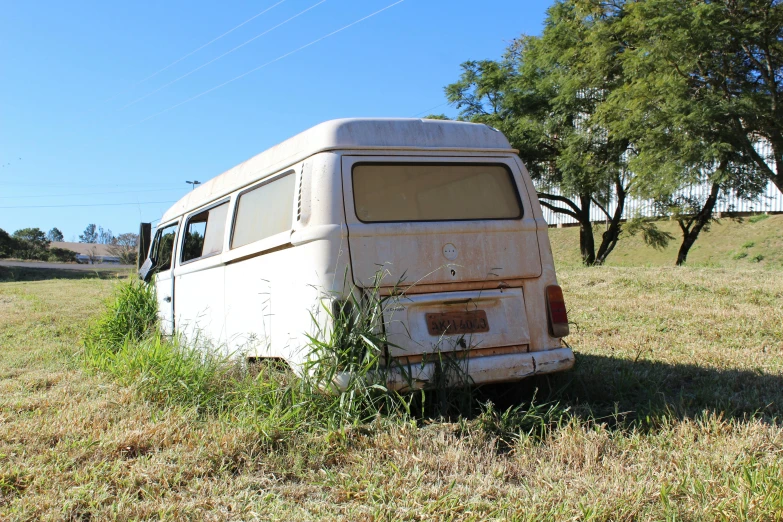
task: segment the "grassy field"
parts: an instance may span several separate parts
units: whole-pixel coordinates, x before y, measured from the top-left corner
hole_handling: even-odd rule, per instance
[[[569,341],[578,357],[573,371],[541,380],[536,401],[553,412],[535,433],[526,433],[511,421],[491,412],[465,419],[421,419],[417,422],[383,421],[332,433],[306,431],[271,440],[252,427],[182,404],[151,401],[133,385],[124,386],[103,373],[86,369],[78,343],[86,325],[118,282],[104,274],[66,274],[68,278],[48,279],[41,273],[0,272],[0,360],[0,520],[188,519],[193,520],[488,520],[576,519],[595,520],[770,520],[783,518],[783,430],[779,421],[783,404],[783,272],[770,264],[739,264],[729,267],[563,267],[558,271],[574,325]]]
[[[688,265],[695,266],[747,267],[756,265],[764,267],[783,268],[783,215],[762,215],[736,219],[724,218],[713,224],[708,232],[701,234],[688,256]],[[674,266],[681,240],[681,231],[675,221],[659,221],[658,227],[676,237],[665,250],[657,250],[645,246],[640,236],[622,238],[607,260],[608,266]],[[569,227],[561,229],[550,229],[550,236],[555,257],[561,265],[577,266],[580,262],[577,227]],[[606,228],[598,224],[595,229],[596,243],[600,243],[600,235]]]

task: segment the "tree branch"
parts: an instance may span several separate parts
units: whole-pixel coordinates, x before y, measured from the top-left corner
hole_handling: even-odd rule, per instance
[[[606,208],[602,205],[593,197],[591,197],[591,199],[596,206],[605,214],[608,219],[612,219]]]
[[[579,213],[583,210],[569,199],[563,196],[539,192],[537,194],[539,198],[544,198],[564,203],[571,207],[575,213]]]
[[[539,201],[541,205],[551,210],[556,213],[561,213],[569,216],[573,218],[579,222],[579,216],[575,213],[569,210],[557,207],[547,202],[543,201]]]

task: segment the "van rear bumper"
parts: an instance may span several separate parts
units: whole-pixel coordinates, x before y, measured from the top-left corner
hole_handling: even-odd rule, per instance
[[[575,360],[573,352],[570,348],[560,348],[551,350],[461,359],[452,362],[460,367],[451,373],[456,374],[454,385],[460,383],[460,375],[469,377],[468,382],[475,384],[483,384],[516,381],[536,375],[552,373],[567,370],[573,367]],[[413,364],[391,368],[388,372],[387,386],[391,389],[401,391],[426,388],[432,383],[437,372],[443,371],[435,362]]]

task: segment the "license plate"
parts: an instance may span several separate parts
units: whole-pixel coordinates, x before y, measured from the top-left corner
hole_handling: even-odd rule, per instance
[[[425,313],[429,334],[437,336],[444,335],[457,335],[473,333],[489,332],[489,327],[486,312],[482,310],[473,310],[475,311],[432,313]]]

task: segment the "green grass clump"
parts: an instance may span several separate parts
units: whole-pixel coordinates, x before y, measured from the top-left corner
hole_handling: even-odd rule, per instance
[[[438,354],[437,364],[455,376],[442,383],[439,389],[402,394],[387,387],[388,367],[383,353],[387,342],[383,333],[384,308],[397,302],[400,297],[380,296],[380,274],[373,288],[360,293],[354,289],[346,300],[336,301],[326,296],[322,301],[320,318],[313,314],[316,334],[309,336],[309,354],[303,367],[295,375],[285,364],[277,365],[265,358],[252,365],[242,357],[211,346],[193,346],[179,336],[164,336],[157,328],[157,303],[152,286],[134,280],[119,284],[104,311],[93,323],[83,341],[85,362],[91,367],[110,374],[119,382],[132,387],[147,400],[166,407],[184,407],[205,418],[217,417],[231,424],[248,427],[262,434],[266,440],[279,440],[284,434],[294,432],[327,433],[380,422],[402,425],[430,418],[448,416],[465,417],[480,414],[487,432],[502,434],[528,426],[535,417],[532,412],[547,405],[508,409],[495,419],[494,411],[471,400],[458,400],[472,397],[469,379],[449,354]],[[545,415],[553,418],[555,409]]]
[[[96,349],[100,348],[117,349],[128,342],[139,341],[157,332],[157,302],[153,285],[148,285],[139,280],[131,279],[117,286],[113,295],[106,303],[105,310],[90,327],[85,338],[86,345]]]
[[[761,214],[750,217],[748,220],[751,223],[757,223],[764,220],[769,218],[771,216],[768,214]]]

